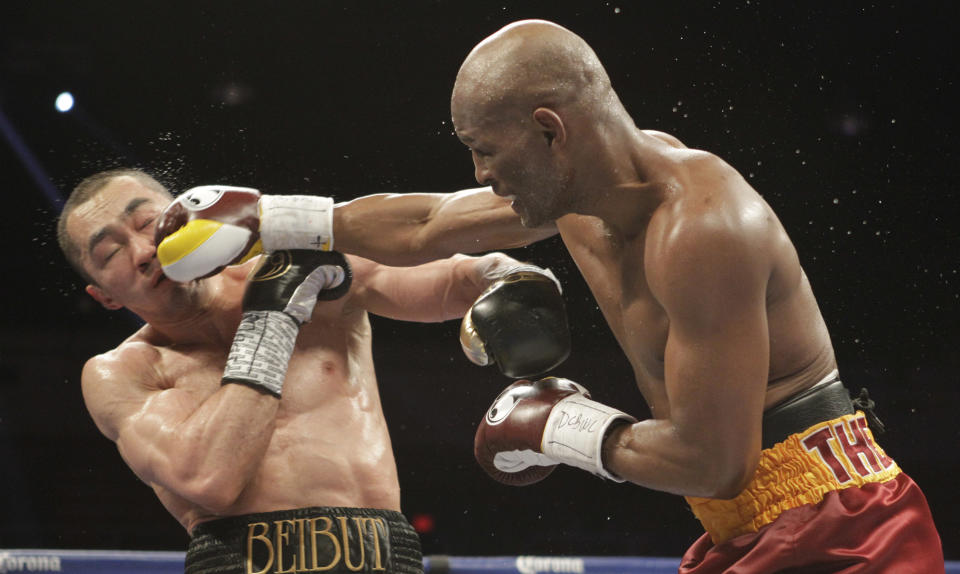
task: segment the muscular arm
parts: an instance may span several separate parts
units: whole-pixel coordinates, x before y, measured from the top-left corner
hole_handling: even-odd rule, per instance
[[[334,211],[334,245],[337,250],[375,260],[385,264],[403,266],[414,265],[460,253],[472,253],[523,246],[554,235],[557,231],[553,225],[532,229],[524,228],[507,200],[494,195],[489,188],[477,188],[446,194],[415,193],[370,195],[337,205]]]
[[[722,498],[735,496],[750,481],[759,457],[763,403],[769,367],[769,344],[765,300],[766,286],[770,271],[770,257],[764,252],[764,221],[737,221],[732,224],[701,220],[677,229],[648,263],[648,279],[652,290],[667,312],[670,324],[665,353],[665,384],[669,407],[661,418],[644,421],[614,431],[605,444],[604,457],[608,469],[637,484],[682,495]]]
[[[213,512],[228,508],[240,494],[262,458],[270,439],[279,400],[271,396],[242,385],[224,385],[208,397],[198,396],[196,392],[175,387],[163,389],[158,350],[144,343],[126,343],[115,351],[91,359],[84,368],[82,383],[85,403],[96,423],[103,433],[117,444],[122,457],[140,478],[153,486],[158,485]]]
[[[424,322],[437,322],[461,318],[477,298],[495,279],[495,273],[517,265],[521,263],[501,253],[491,253],[480,257],[458,255],[413,267],[392,267],[357,258],[351,258],[356,278],[352,301],[374,314],[400,320]]]

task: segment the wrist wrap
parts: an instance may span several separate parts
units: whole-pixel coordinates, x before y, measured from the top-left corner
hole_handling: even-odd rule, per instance
[[[489,272],[484,275],[493,280],[502,280],[508,277],[520,274],[530,274],[543,276],[552,280],[556,286],[559,293],[563,293],[562,285],[552,271],[548,268],[541,268],[537,266],[529,264],[521,264],[506,269],[491,273]]]
[[[625,481],[603,468],[602,455],[603,441],[610,426],[620,421],[634,423],[636,419],[616,409],[592,400],[580,394],[573,394],[560,401],[552,410],[545,426],[541,447],[543,454],[554,460],[589,471],[599,476],[618,482]]]
[[[260,235],[265,251],[272,251],[288,249],[311,249],[329,251],[333,249],[333,199],[329,197],[302,195],[265,195],[260,198],[259,206],[260,212]]]
[[[228,356],[222,382],[246,384],[265,391],[280,398],[289,360],[293,352],[298,332],[298,324],[291,316],[279,311],[245,311],[243,315]]]

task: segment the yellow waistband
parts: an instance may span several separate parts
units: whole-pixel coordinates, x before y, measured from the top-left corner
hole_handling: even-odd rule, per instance
[[[902,471],[875,442],[862,411],[813,425],[805,431],[790,436],[773,447],[762,451],[758,467],[752,481],[736,498],[726,500],[691,497],[685,499],[715,543],[720,543],[742,534],[754,532],[773,521],[784,511],[807,504],[817,504],[827,492],[875,482],[887,482]]]

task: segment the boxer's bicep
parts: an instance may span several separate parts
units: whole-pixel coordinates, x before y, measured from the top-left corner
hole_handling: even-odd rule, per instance
[[[150,468],[155,465],[153,458],[159,452],[164,431],[185,418],[196,408],[195,401],[186,393],[176,388],[163,389],[157,380],[156,351],[144,345],[129,345],[89,360],[83,372],[83,394],[88,410],[101,432],[116,443],[121,455],[134,472],[143,480],[150,482],[152,478]]]
[[[770,273],[768,259],[757,248],[757,244],[739,230],[709,228],[699,230],[671,247],[652,284],[670,320],[664,359],[665,384],[670,407],[670,418],[681,436],[695,445],[726,481],[735,483],[753,470],[759,450],[762,412],[769,367],[769,339],[765,304],[766,284]]]
[[[392,267],[374,264],[363,268],[364,277],[354,295],[358,303],[372,313],[394,319],[421,322],[438,322],[460,318],[491,281],[483,277],[483,270],[490,266],[483,264],[488,260],[507,258],[501,254],[490,254],[481,258],[458,255],[412,267]]]
[[[139,478],[149,483],[168,483],[160,479],[158,469],[171,469],[176,458],[176,451],[172,448],[171,433],[196,410],[196,405],[185,391],[173,388],[150,392],[137,411],[125,418],[120,426],[116,443],[121,456]]]
[[[696,430],[693,434],[748,448],[748,438],[759,438],[759,426],[769,365],[769,343],[765,310],[762,301],[743,294],[730,297],[720,297],[714,292],[695,298],[678,298],[678,303],[686,308],[671,314],[664,359],[667,393],[670,404],[671,417],[683,423],[685,429]]]
[[[533,229],[523,228],[518,215],[511,209],[509,201],[493,194],[490,188],[477,188],[448,193],[375,194],[336,205],[334,213],[334,233],[336,250],[369,258],[390,265],[409,266],[447,257],[457,253],[474,253],[522,246],[555,235],[557,231],[554,225]]]

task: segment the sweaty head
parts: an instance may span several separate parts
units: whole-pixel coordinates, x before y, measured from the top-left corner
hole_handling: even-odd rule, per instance
[[[68,221],[75,210],[79,207],[88,203],[102,192],[111,184],[119,180],[128,179],[161,196],[172,200],[172,196],[161,183],[143,171],[135,169],[116,169],[97,173],[86,178],[76,186],[66,201],[58,219],[57,234],[58,243],[67,260],[71,265],[88,283],[97,284],[83,265],[82,241],[72,237],[68,231]]]
[[[471,149],[478,183],[491,186],[498,195],[513,198],[513,207],[525,225],[535,228],[576,209],[576,175],[583,161],[589,161],[589,131],[598,129],[615,99],[608,76],[591,48],[578,36],[563,27],[541,20],[526,20],[509,25],[487,38],[472,50],[460,68],[451,99],[452,118],[458,137]]]
[[[525,20],[510,24],[484,40],[471,51],[458,72],[451,101],[455,123],[459,116],[466,121],[472,120],[475,113],[482,113],[488,120],[496,116],[502,118],[517,114],[526,115],[538,107],[561,108],[577,105],[592,107],[601,102],[611,90],[609,78],[594,52],[584,40],[572,32],[556,24],[541,20]]]

